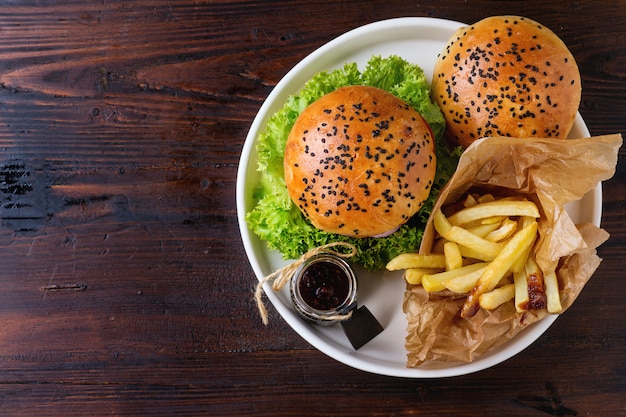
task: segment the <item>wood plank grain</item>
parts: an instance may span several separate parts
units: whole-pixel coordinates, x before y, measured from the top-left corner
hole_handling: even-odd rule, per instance
[[[502,1],[349,2],[243,1],[208,2],[27,0],[0,3],[0,328],[0,402],[3,416],[245,415],[272,416],[392,415],[467,416],[623,415],[626,367],[623,296],[626,252],[626,151],[622,148],[615,178],[604,183],[603,225],[612,237],[598,250],[603,262],[576,302],[537,342],[515,357],[489,370],[455,378],[415,380],[380,376],[353,369],[318,352],[292,330],[270,305],[270,325],[262,326],[251,294],[257,281],[249,265],[238,230],[235,188],[240,153],[254,116],[273,87],[300,59],[345,31],[379,20],[405,16],[437,17],[471,23],[492,14],[520,14],[536,19],[554,30],[573,51],[585,83],[580,111],[593,135],[625,132],[625,8],[622,1],[588,2]]]
[[[442,416],[454,414],[459,410],[472,415],[494,415],[505,409],[512,415],[542,416],[541,407],[551,410],[553,415],[598,414],[619,415],[621,409],[619,391],[623,384],[616,375],[602,366],[598,369],[578,363],[575,358],[547,369],[541,374],[528,374],[527,367],[546,362],[539,349],[533,347],[534,355],[524,360],[515,360],[479,375],[439,380],[401,380],[363,373],[336,363],[316,352],[247,353],[248,359],[242,362],[240,355],[226,354],[194,355],[185,361],[171,362],[178,365],[179,372],[172,372],[173,367],[160,367],[161,357],[145,357],[141,363],[127,364],[130,355],[119,355],[110,367],[112,378],[104,381],[99,378],[98,369],[67,366],[62,376],[44,363],[41,370],[24,372],[17,369],[12,372],[11,388],[5,384],[0,386],[6,406],[16,405],[20,416],[36,410],[43,415],[54,415],[45,411],[48,404],[63,403],[71,416],[89,412],[92,400],[101,401],[105,408],[103,414],[128,415],[135,413],[145,415],[199,414],[226,415],[300,415],[304,412],[308,415],[352,415],[355,409],[371,410],[367,415],[422,414]],[[566,375],[573,370],[589,370],[589,379],[583,383],[572,383]],[[259,368],[273,375],[272,380],[250,372],[248,363],[257,363]],[[599,390],[596,384],[606,377],[614,389]],[[11,396],[28,399],[25,403],[17,404],[11,400]],[[331,369],[339,371],[342,378],[328,377]],[[516,384],[507,384],[501,377],[506,373]],[[217,374],[216,369],[229,370],[224,374]],[[494,392],[498,395],[482,395],[478,389],[485,393]],[[280,390],[280,401],[275,391]]]

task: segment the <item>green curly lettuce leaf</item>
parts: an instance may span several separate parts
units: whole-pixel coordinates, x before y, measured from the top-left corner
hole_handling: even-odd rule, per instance
[[[265,242],[270,249],[279,251],[285,259],[295,259],[311,249],[329,243],[339,241],[351,243],[357,247],[357,253],[351,260],[370,270],[382,269],[388,261],[399,254],[418,250],[428,216],[441,189],[455,171],[461,152],[460,148],[450,149],[443,140],[445,121],[439,107],[430,99],[429,84],[421,68],[396,56],[384,58],[372,56],[362,73],[355,63],[350,63],[339,69],[316,74],[298,94],[289,97],[283,107],[268,119],[265,129],[260,133],[257,143],[259,183],[254,192],[256,205],[246,216],[247,226]],[[352,238],[319,230],[306,219],[289,197],[283,175],[283,155],[289,133],[297,117],[307,106],[326,94],[347,85],[365,85],[385,89],[408,103],[422,115],[431,128],[435,139],[437,162],[437,171],[430,195],[419,212],[408,222],[391,235],[381,238]]]

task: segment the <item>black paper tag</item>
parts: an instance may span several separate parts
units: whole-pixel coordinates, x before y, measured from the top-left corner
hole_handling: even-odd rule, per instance
[[[365,306],[362,306],[352,311],[352,316],[347,320],[341,322],[341,324],[345,333],[355,350],[357,350],[366,344],[383,331],[383,327]]]

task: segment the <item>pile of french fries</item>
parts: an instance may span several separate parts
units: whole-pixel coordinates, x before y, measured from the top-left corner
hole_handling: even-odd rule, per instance
[[[460,314],[464,319],[474,316],[480,308],[491,310],[507,302],[514,301],[516,310],[521,313],[529,310],[546,308],[551,313],[558,313],[562,311],[556,271],[542,271],[535,260],[535,245],[538,239],[538,222],[541,213],[535,203],[523,197],[495,197],[491,194],[467,194],[461,203],[444,209],[454,208],[454,212],[445,215],[440,208],[432,215],[437,236],[430,254],[405,253],[393,258],[385,267],[390,271],[405,270],[404,277],[409,284],[420,285],[428,292],[450,291],[467,295]]]

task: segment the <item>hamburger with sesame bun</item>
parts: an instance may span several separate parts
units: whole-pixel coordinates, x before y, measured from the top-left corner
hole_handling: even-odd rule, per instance
[[[271,249],[280,252],[284,259],[296,259],[311,250],[335,242],[349,243],[357,249],[350,262],[371,270],[381,270],[393,258],[401,253],[417,252],[432,208],[439,193],[454,173],[461,153],[460,147],[449,147],[443,136],[446,122],[439,108],[430,97],[430,81],[420,67],[396,55],[385,56],[373,55],[361,69],[356,62],[347,62],[343,67],[314,74],[298,92],[288,97],[282,107],[268,118],[265,126],[256,139],[258,183],[253,192],[253,203],[245,217],[246,225]]]
[[[474,141],[485,136],[534,137],[565,139],[572,128],[581,98],[581,78],[575,59],[561,39],[548,28],[528,18],[515,16],[494,16],[482,20],[470,26],[461,28],[453,35],[435,63],[431,88],[433,98],[440,107],[446,120],[446,136],[454,143],[466,148]]]
[[[287,140],[284,157],[284,170],[285,182],[291,199],[312,224],[324,231],[358,238],[387,236],[396,230],[418,212],[429,196],[435,175],[436,160],[433,134],[428,124],[414,108],[394,95],[380,88],[358,85],[343,87],[325,95],[307,107],[296,120]]]

